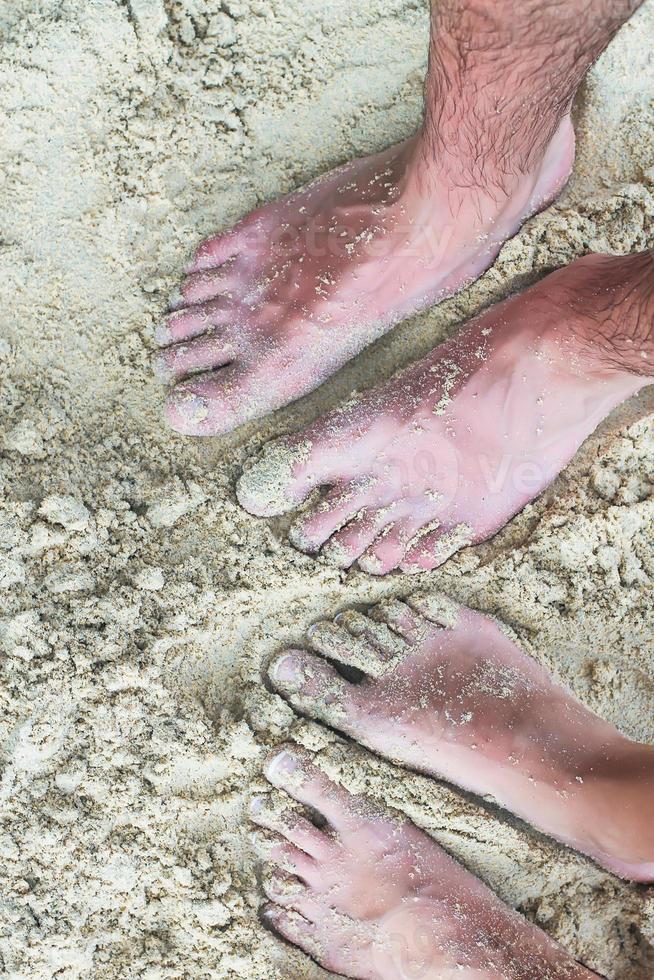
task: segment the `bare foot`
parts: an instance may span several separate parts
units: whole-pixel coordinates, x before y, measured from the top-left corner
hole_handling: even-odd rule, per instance
[[[466,325],[459,334],[385,384],[353,399],[300,433],[267,446],[261,459],[242,475],[237,490],[240,503],[256,515],[280,514],[300,504],[314,488],[330,486],[329,494],[291,527],[291,542],[305,552],[322,552],[344,568],[358,559],[361,569],[379,575],[398,567],[414,573],[436,567],[458,549],[491,536],[554,478],[596,426],[615,406],[654,379],[654,330],[646,341],[644,324],[640,325],[623,264],[638,264],[638,289],[646,290],[646,277],[651,275],[651,255],[626,259],[589,255],[549,276],[524,293],[499,304]],[[607,290],[613,269],[623,285]]]
[[[298,946],[327,969],[361,980],[460,980],[584,980],[594,975],[574,961],[555,942],[508,907],[407,819],[400,819],[378,809],[369,799],[353,796],[332,781],[295,745],[277,751],[266,769],[270,782],[329,821],[323,830],[298,813],[268,805],[265,796],[253,800],[252,820],[269,830],[264,847],[270,858],[264,888],[271,902],[264,910],[265,919],[290,942]]]
[[[339,615],[334,623],[320,623],[311,629],[308,642],[321,655],[366,672],[362,683],[350,683],[322,656],[296,649],[277,656],[268,670],[274,686],[299,712],[324,721],[382,755],[418,771],[446,779],[470,791],[495,798],[498,803],[553,837],[586,853],[613,872],[638,881],[654,881],[654,747],[631,742],[609,724],[596,717],[563,688],[554,684],[544,669],[518,648],[492,620],[436,595],[379,604],[365,616],[353,611]]]
[[[251,213],[231,230],[201,244],[157,338],[166,348],[157,358],[158,372],[163,380],[178,382],[167,400],[167,417],[174,429],[187,434],[210,435],[224,432],[283,405],[314,389],[357,353],[409,314],[438,302],[478,276],[492,263],[502,243],[516,232],[525,219],[557,196],[571,169],[574,152],[574,134],[567,114],[529,171],[502,178],[501,189],[488,171],[486,187],[460,187],[452,176],[424,148],[422,135],[377,155],[348,163],[294,194]]]

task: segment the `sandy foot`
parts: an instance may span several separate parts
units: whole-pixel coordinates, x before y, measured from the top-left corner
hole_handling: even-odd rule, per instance
[[[471,610],[436,597],[427,596],[379,604],[365,616],[355,612],[344,613],[332,623],[319,623],[310,631],[309,642],[318,654],[300,650],[287,651],[276,657],[268,670],[274,687],[300,712],[328,723],[383,756],[427,774],[446,779],[480,795],[489,796],[542,831],[594,857],[608,869],[641,882],[654,879],[654,748],[626,740],[615,728],[592,714],[507,637],[495,622]],[[365,678],[360,684],[347,681],[325,658],[364,670]]]
[[[326,496],[291,527],[291,541],[304,552],[324,554],[344,568],[356,561],[367,572],[381,575],[399,566],[403,571],[418,572],[438,566],[459,548],[488,538],[553,480],[600,421],[617,405],[647,383],[645,378],[621,370],[593,349],[594,316],[572,313],[570,304],[603,257],[588,256],[551,275],[522,294],[502,302],[471,322],[456,336],[386,383],[319,419],[306,430],[266,447],[262,459],[244,472],[237,489],[239,501],[249,512],[260,515],[278,514],[299,505],[315,487],[330,487]]]
[[[321,830],[299,813],[266,805],[266,797],[256,797],[252,806],[252,819],[270,832],[260,843],[270,858],[264,887],[270,902],[263,915],[276,930],[326,968],[360,980],[508,980],[580,980],[593,976],[535,927],[500,902],[492,892],[445,853],[435,842],[408,821],[390,816],[365,798],[353,796],[329,779],[299,747],[289,745],[276,752],[266,771],[271,783],[321,815],[328,824]]]
[[[439,301],[479,276],[493,261],[503,241],[515,233],[526,218],[550,202],[560,191],[572,167],[575,134],[566,116],[533,173],[514,177],[508,191],[459,188],[439,172],[437,163],[425,165],[418,136],[377,155],[350,162],[299,191],[252,213],[231,230],[201,244],[169,314],[156,335],[165,348],[156,361],[161,380],[178,382],[167,400],[167,420],[180,432],[199,435],[219,434],[283,405],[314,389],[347,361],[404,317]]]

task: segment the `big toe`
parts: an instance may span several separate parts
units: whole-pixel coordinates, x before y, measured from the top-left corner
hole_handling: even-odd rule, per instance
[[[311,441],[290,437],[267,444],[260,457],[244,470],[237,483],[236,492],[238,501],[248,512],[257,516],[269,516],[284,513],[298,505],[310,490],[302,484],[301,475],[303,465],[311,454]]]
[[[181,382],[174,387],[166,399],[165,411],[168,422],[175,431],[185,435],[209,436],[222,434],[232,430],[249,418],[255,417],[253,406],[249,404],[242,370],[235,364],[210,373],[193,377]]]
[[[199,436],[210,436],[221,435],[274,409],[276,405],[269,402],[262,391],[257,376],[241,361],[235,361],[226,367],[203,374],[195,375],[176,384],[166,400],[166,416],[172,428],[184,435]]]

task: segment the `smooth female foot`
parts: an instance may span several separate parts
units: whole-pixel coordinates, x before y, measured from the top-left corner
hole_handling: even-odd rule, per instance
[[[443,299],[480,275],[491,264],[504,240],[514,234],[528,216],[546,205],[560,190],[572,166],[574,137],[567,115],[547,148],[528,173],[519,173],[497,189],[490,174],[488,187],[458,188],[436,160],[425,156],[423,135],[374,156],[351,162],[288,197],[264,207],[246,217],[233,230],[204,242],[198,250],[170,314],[158,332],[158,340],[167,347],[157,358],[157,370],[163,381],[178,382],[167,400],[167,417],[174,429],[187,434],[210,435],[224,432],[292,401],[314,389],[351,358],[402,319]]]
[[[267,767],[268,780],[327,821],[322,830],[295,810],[270,806],[265,796],[253,799],[252,820],[268,832],[260,842],[269,859],[263,886],[270,901],[262,914],[271,927],[329,970],[360,980],[443,980],[583,980],[597,976],[574,961],[561,947],[507,906],[412,823],[381,810],[370,800],[352,795],[327,778],[304,751],[290,744],[275,752]]]
[[[353,610],[312,628],[307,639],[315,651],[291,650],[276,656],[268,671],[274,688],[299,712],[327,723],[386,758],[423,773],[445,779],[475,793],[489,797],[545,833],[585,853],[616,874],[638,881],[654,881],[654,747],[629,741],[612,726],[591,713],[506,636],[494,621],[439,596],[425,596],[379,604],[365,616]],[[329,661],[357,668],[365,674],[361,683],[348,681]]]
[[[244,472],[236,491],[240,502],[253,515],[277,515],[298,506],[316,487],[330,487],[328,494],[291,527],[292,544],[309,553],[321,552],[344,568],[356,561],[369,574],[383,574],[398,567],[409,573],[437,567],[461,547],[487,539],[540,492],[567,463],[583,441],[615,406],[654,380],[653,253],[626,257],[587,255],[469,322],[459,334],[383,385],[353,399],[298,434],[269,445],[258,462]]]

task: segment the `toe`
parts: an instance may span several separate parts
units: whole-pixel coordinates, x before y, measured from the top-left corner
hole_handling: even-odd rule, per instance
[[[266,866],[262,878],[263,894],[278,906],[298,912],[309,921],[319,921],[324,916],[326,909],[315,893],[296,877],[287,874],[273,866]]]
[[[366,427],[361,420],[362,407],[358,405],[330,413],[296,436],[280,439],[265,446],[261,456],[245,469],[238,483],[237,494],[241,505],[250,512],[262,516],[285,513],[306,499],[313,490],[321,486],[335,486],[328,499],[305,519],[310,520],[316,512],[318,517],[324,510],[332,513],[332,505],[337,506],[339,498],[356,488],[356,474],[366,457]],[[367,477],[370,493],[364,494],[362,503],[357,502],[355,510],[348,507],[336,511],[340,523],[345,523],[375,492],[375,481]],[[323,535],[319,534],[315,544],[315,551],[339,525],[332,523]],[[357,451],[352,450],[356,442]]]
[[[371,676],[376,676],[383,672],[384,665],[388,660],[387,652],[376,645],[371,644],[366,636],[354,636],[344,627],[335,622],[324,621],[315,624],[307,631],[307,636],[310,646],[324,655],[345,665],[355,667]],[[356,694],[359,690],[355,688]]]
[[[250,806],[250,816],[253,822],[262,827],[275,832],[286,839],[289,843],[301,849],[315,859],[324,859],[331,853],[332,843],[325,834],[299,813],[290,810],[284,806],[275,806],[269,797],[273,794],[262,794],[253,797]]]
[[[424,618],[433,624],[448,629],[455,629],[459,624],[460,618],[465,614],[469,617],[476,618],[476,614],[458,602],[443,594],[435,593],[417,593],[406,598],[407,604]]]
[[[285,791],[296,800],[316,810],[323,815],[336,830],[347,829],[361,821],[361,801],[331,780],[311,760],[309,753],[291,742],[275,750],[266,767],[266,776],[273,785]]]
[[[239,252],[242,236],[242,226],[237,225],[230,230],[213,236],[205,240],[197,247],[192,258],[186,267],[185,271],[190,274],[216,268],[233,257]]]
[[[351,483],[334,487],[316,507],[293,524],[289,531],[289,538],[292,544],[300,550],[309,553],[316,553],[331,536],[366,506],[374,490],[369,481]]]
[[[475,535],[471,526],[465,523],[461,523],[454,526],[443,526],[432,530],[421,536],[409,547],[403,560],[400,565],[402,572],[415,573],[436,568],[441,565],[456,552],[474,542]]]
[[[430,631],[430,624],[418,613],[404,602],[397,600],[387,600],[380,603],[369,610],[368,615],[372,620],[384,623],[393,631],[398,634],[408,643],[412,645],[422,641]]]
[[[298,711],[345,731],[349,729],[349,721],[355,705],[357,691],[356,686],[348,682],[324,659],[304,650],[289,650],[275,657],[269,667],[268,671],[271,682],[277,691]]]
[[[296,912],[271,903],[265,906],[262,912],[263,919],[277,932],[294,945],[301,949],[315,960],[320,961],[323,953],[319,939],[317,925]]]
[[[234,346],[224,335],[210,334],[185,343],[176,344],[157,354],[155,361],[155,371],[160,380],[165,382],[177,380],[189,374],[210,370],[223,366],[233,360],[236,354]]]
[[[190,307],[168,314],[157,327],[155,333],[156,342],[160,346],[166,346],[172,343],[187,340],[205,333],[215,327],[224,326],[230,323],[238,322],[240,314],[235,304],[227,298],[223,297],[207,303]]]
[[[171,427],[182,434],[204,436],[223,434],[235,428],[243,422],[260,414],[256,399],[250,397],[243,366],[235,362],[210,374],[199,375],[178,383],[166,399],[166,416]]]
[[[352,636],[364,642],[366,646],[377,650],[381,661],[388,661],[406,652],[406,644],[404,640],[388,627],[387,623],[375,621],[355,610],[346,610],[335,617],[334,624],[347,630]],[[313,645],[313,633],[310,639]]]
[[[237,284],[239,276],[236,258],[232,258],[216,269],[210,269],[190,274],[183,281],[179,289],[179,294],[173,308],[186,307],[207,302],[226,292]]]
[[[252,835],[252,841],[259,856],[289,873],[297,876],[308,882],[316,882],[319,878],[319,868],[315,860],[300,848],[290,843],[275,833],[264,832],[257,830]]]
[[[355,517],[344,527],[333,535],[323,548],[323,555],[339,567],[350,567],[356,560],[368,547],[377,536],[379,532],[392,518],[392,507],[374,508],[366,507],[357,513]]]
[[[384,528],[374,541],[359,558],[359,567],[368,574],[383,575],[398,567],[405,554],[409,543],[419,526],[419,522],[408,519],[398,520]]]
[[[311,442],[300,436],[292,436],[277,440],[266,445],[260,457],[245,468],[237,483],[236,493],[239,503],[250,513],[260,516],[270,516],[287,512],[299,504],[308,494],[311,488],[306,485],[301,475],[301,471],[309,457],[313,448]]]

